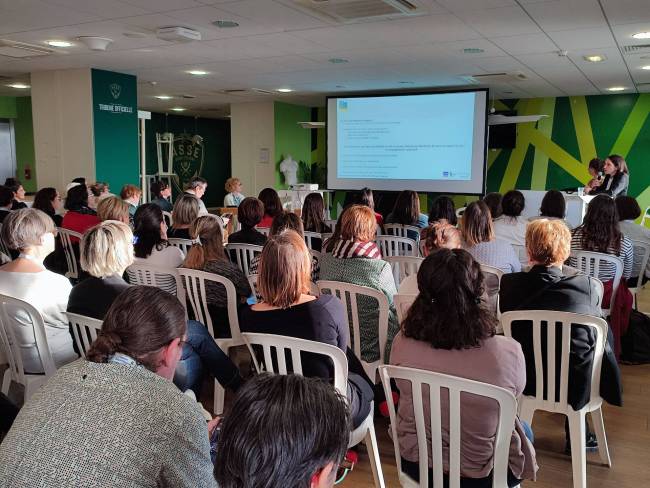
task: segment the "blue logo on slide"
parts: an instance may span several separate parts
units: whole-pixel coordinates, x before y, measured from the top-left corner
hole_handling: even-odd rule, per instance
[[[339,110],[342,111],[347,111],[348,107],[348,102],[344,100],[340,100],[339,103]]]
[[[449,176],[449,172],[448,171],[444,171],[443,173],[443,177],[447,177]]]

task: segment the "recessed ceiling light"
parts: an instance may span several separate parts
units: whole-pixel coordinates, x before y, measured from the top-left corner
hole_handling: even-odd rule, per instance
[[[219,20],[212,22],[212,24],[219,28],[234,28],[239,26],[239,23],[229,20]]]
[[[463,53],[468,54],[476,54],[483,53],[484,51],[484,49],[473,47],[469,47],[471,48],[465,48],[463,49]]]
[[[30,85],[23,83],[15,82],[17,83],[13,83],[6,86],[17,89],[29,89],[30,87]]]
[[[650,70],[650,65],[644,65],[646,66],[642,66],[641,69],[644,70]]]
[[[335,88],[340,89],[342,89],[346,87],[343,85],[336,85]]]
[[[607,58],[603,55],[586,55],[582,58],[589,62],[593,62],[595,63],[604,61]]]
[[[276,90],[281,93],[289,93],[293,91],[293,89],[287,88],[280,88]]]
[[[49,40],[45,42],[47,43],[46,44],[50,46],[60,48],[64,48],[73,46],[73,43],[69,42],[70,41],[58,40]]]
[[[650,39],[650,31],[643,31],[645,32],[640,32],[633,35],[631,36],[635,39]]]
[[[167,100],[172,99],[172,96],[166,95],[158,95],[154,97],[161,100]]]
[[[607,90],[613,92],[617,92],[626,90],[626,87],[620,86],[615,86],[607,88]]]
[[[189,70],[185,72],[187,73],[195,76],[203,76],[209,74],[207,71],[201,70]]]
[[[349,61],[349,60],[342,58],[331,58],[327,61],[333,64],[341,64],[348,63]]]
[[[170,109],[173,111],[180,112],[187,110],[185,108],[181,107],[174,107]]]

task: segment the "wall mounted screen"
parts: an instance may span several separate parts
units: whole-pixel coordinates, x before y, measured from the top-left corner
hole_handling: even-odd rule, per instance
[[[327,136],[328,140],[328,189],[350,190],[368,187],[374,190],[397,191],[408,189],[425,192],[482,194],[485,188],[487,90],[377,96],[328,98]]]

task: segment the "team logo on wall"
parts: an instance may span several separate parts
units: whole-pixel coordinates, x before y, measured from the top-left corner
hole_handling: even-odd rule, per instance
[[[174,178],[174,184],[180,192],[184,191],[185,187],[194,176],[201,176],[204,158],[204,149],[203,138],[199,135],[193,135],[185,133],[174,136],[173,155],[173,164],[172,169],[178,178]]]
[[[116,100],[118,99],[121,93],[121,87],[118,83],[114,83],[109,86],[110,92],[113,98]]]

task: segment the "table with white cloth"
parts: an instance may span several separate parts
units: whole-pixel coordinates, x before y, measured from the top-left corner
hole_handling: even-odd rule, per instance
[[[573,193],[562,192],[566,202],[566,220],[573,229],[581,224],[583,220],[588,204],[595,196],[584,195],[580,196],[577,192]],[[525,198],[525,207],[521,215],[526,218],[538,216],[541,203],[546,191],[530,190],[520,190]]]

